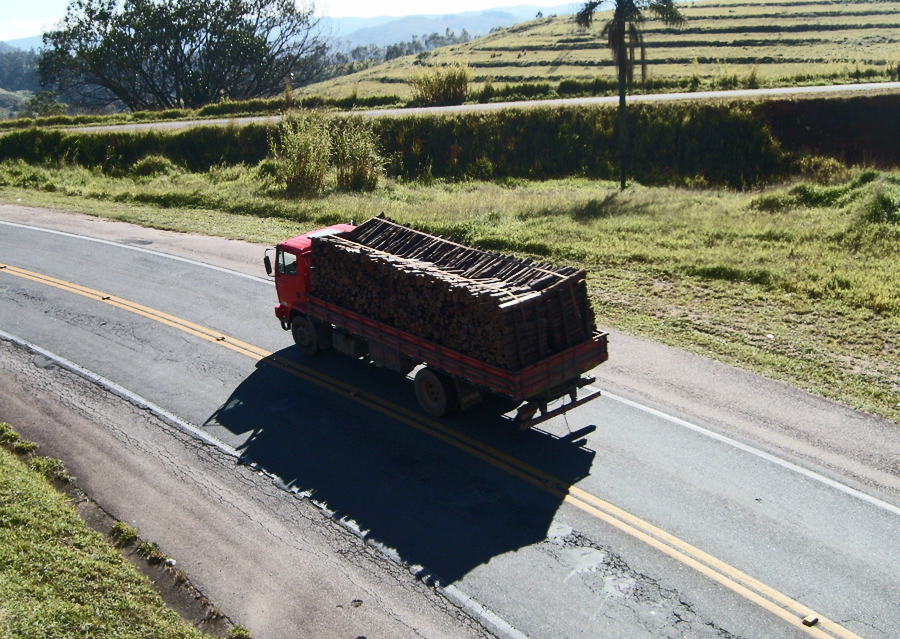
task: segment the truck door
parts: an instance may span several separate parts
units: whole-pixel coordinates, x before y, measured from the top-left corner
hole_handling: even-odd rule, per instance
[[[305,305],[306,282],[301,280],[308,279],[308,269],[300,269],[298,255],[280,248],[277,251],[275,280],[278,297],[281,303],[288,307],[305,313]],[[301,270],[306,271],[302,275],[298,272]]]

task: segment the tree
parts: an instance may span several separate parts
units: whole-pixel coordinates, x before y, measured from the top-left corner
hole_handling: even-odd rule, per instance
[[[27,105],[26,112],[29,117],[44,117],[65,114],[67,105],[57,101],[55,96],[52,92],[46,91],[38,91],[29,101]]]
[[[37,70],[38,55],[33,51],[23,51],[11,48],[0,52],[0,88],[12,92],[25,90],[35,92],[40,89]]]
[[[668,26],[679,26],[684,23],[684,18],[672,0],[609,0],[613,5],[613,16],[603,27],[602,36],[607,38],[607,42],[618,71],[619,106],[620,182],[621,189],[625,190],[628,148],[626,98],[626,83],[632,86],[636,47],[640,52],[642,81],[646,80],[646,60],[642,26],[646,19],[645,12],[652,13]],[[575,16],[576,24],[585,29],[592,25],[594,12],[607,0],[588,0]]]
[[[44,46],[38,66],[43,85],[55,87],[70,103],[93,109],[119,103],[132,110],[186,107],[194,108],[225,98],[238,100],[280,94],[287,80],[298,86],[311,82],[321,74],[326,64],[327,44],[310,7],[298,7],[294,0],[121,0],[72,0],[59,27],[43,36]]]

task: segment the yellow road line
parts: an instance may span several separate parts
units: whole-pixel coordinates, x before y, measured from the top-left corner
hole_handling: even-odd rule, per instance
[[[148,318],[222,346],[316,384],[400,421],[480,459],[503,471],[558,497],[564,501],[638,539],[699,572],[811,635],[818,638],[862,639],[858,635],[771,587],[665,531],[569,483],[554,477],[520,460],[446,426],[353,386],[255,346],[206,327],[134,302],[55,278],[0,263],[0,273],[6,273],[80,295]],[[812,627],[804,625],[803,619],[810,616],[817,617],[819,622]]]

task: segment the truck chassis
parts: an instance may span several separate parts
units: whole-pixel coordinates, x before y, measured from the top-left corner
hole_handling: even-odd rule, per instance
[[[520,429],[525,430],[597,398],[601,392],[594,390],[579,398],[579,390],[594,382],[594,377],[581,375],[608,359],[607,333],[597,332],[588,340],[517,371],[508,371],[382,323],[308,294],[306,298],[306,314],[280,306],[275,310],[284,328],[291,330],[298,347],[307,356],[315,355],[320,349],[333,348],[355,358],[368,357],[373,363],[405,375],[421,364],[425,365],[415,375],[414,386],[418,402],[428,414],[438,417],[468,408],[481,400],[485,391],[521,403],[513,420]],[[568,402],[552,410],[547,407],[551,402],[568,396]]]

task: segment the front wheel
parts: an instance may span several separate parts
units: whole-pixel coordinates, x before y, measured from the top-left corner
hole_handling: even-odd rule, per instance
[[[306,316],[298,315],[292,319],[291,325],[291,329],[294,340],[302,354],[310,357],[316,355],[319,349],[318,341],[316,332],[310,320]]]
[[[454,412],[458,409],[458,400],[455,385],[449,377],[426,367],[418,371],[414,379],[414,387],[417,398],[421,407],[430,415],[437,417],[445,416]]]

